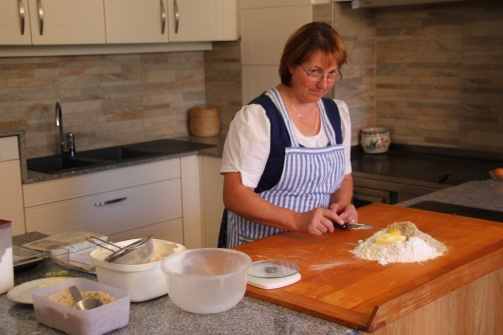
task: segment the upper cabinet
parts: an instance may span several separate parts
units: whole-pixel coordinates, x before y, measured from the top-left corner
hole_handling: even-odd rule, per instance
[[[157,43],[168,42],[169,33],[168,32],[168,9],[166,4],[166,0],[104,0],[105,10],[107,43]]]
[[[27,45],[31,44],[31,26],[29,16],[28,0],[20,0],[16,1],[12,0],[8,1],[2,0],[0,3],[0,44],[21,45]]]
[[[104,0],[105,10],[107,43],[148,43],[234,40],[238,40],[237,5],[237,0]]]
[[[169,31],[170,41],[206,41],[229,40],[237,40],[239,36],[238,31],[238,2],[235,0],[168,0],[169,7]]]
[[[100,44],[105,43],[105,30],[103,0],[29,0],[7,1],[3,0],[0,5],[0,20],[2,24],[0,28],[0,43],[12,45],[51,45]]]
[[[38,45],[77,44],[101,44],[105,43],[105,29],[103,0],[29,0],[32,39],[32,43]]]
[[[223,40],[235,40],[239,39],[238,20],[238,0],[71,0],[0,0],[0,45],[88,45],[111,44],[146,44],[174,42],[203,42]]]

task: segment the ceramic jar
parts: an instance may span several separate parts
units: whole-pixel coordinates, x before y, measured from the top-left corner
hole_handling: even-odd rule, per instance
[[[366,128],[362,129],[360,143],[365,153],[375,154],[376,153],[382,153],[387,152],[390,144],[390,134],[388,129],[383,127],[374,127],[372,128]]]

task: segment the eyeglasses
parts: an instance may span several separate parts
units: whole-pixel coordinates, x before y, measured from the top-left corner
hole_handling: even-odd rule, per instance
[[[314,82],[318,82],[322,80],[325,76],[327,78],[327,82],[333,83],[337,81],[338,80],[342,79],[342,74],[338,71],[340,70],[336,69],[332,71],[325,75],[321,72],[317,70],[308,70],[302,65],[300,65],[303,70],[304,70],[310,81]]]

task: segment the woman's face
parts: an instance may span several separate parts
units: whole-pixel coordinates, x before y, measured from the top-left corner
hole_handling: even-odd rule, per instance
[[[290,67],[289,70],[292,75],[291,88],[296,99],[300,103],[311,103],[316,102],[320,99],[334,86],[335,82],[328,82],[327,78],[323,77],[319,82],[311,81],[306,72],[317,71],[325,76],[329,73],[335,70],[338,70],[338,65],[335,61],[331,64],[327,64],[325,55],[321,51],[317,51],[305,62],[298,66]]]

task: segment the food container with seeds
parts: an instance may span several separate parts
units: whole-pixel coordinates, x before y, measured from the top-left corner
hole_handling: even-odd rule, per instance
[[[51,328],[57,329],[71,335],[100,335],[124,327],[129,323],[130,295],[128,292],[97,282],[82,278],[70,278],[66,280],[34,290],[32,294],[36,320],[40,323]],[[64,293],[73,285],[77,286],[81,292],[93,292],[99,299],[103,297],[104,305],[88,310],[79,310],[73,307],[68,307],[71,303],[64,300]],[[61,294],[61,298],[57,297]]]

